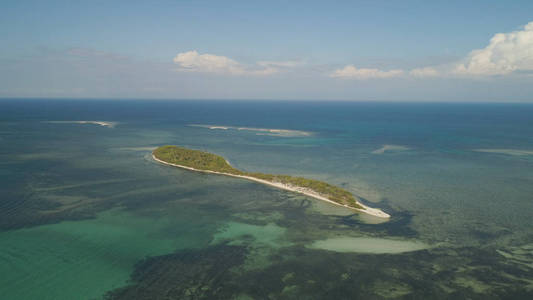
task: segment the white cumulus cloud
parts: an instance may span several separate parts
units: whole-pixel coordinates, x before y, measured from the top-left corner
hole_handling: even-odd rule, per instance
[[[388,78],[400,76],[405,73],[416,78],[447,77],[461,76],[464,77],[477,77],[501,75],[506,75],[519,72],[533,74],[533,22],[529,22],[523,29],[507,33],[499,33],[494,35],[490,40],[489,44],[484,48],[471,51],[468,56],[461,60],[451,63],[439,65],[417,68],[409,70],[396,70],[384,71],[377,69],[369,69],[361,68],[359,69],[352,65],[348,65],[329,74],[330,77],[341,78],[367,79],[374,78]]]
[[[357,68],[353,65],[348,65],[343,68],[336,70],[328,76],[335,78],[360,79],[381,79],[388,78],[397,77],[403,74],[405,71],[397,69],[393,70],[385,71],[374,68]]]
[[[245,73],[245,71],[241,64],[227,57],[209,54],[200,54],[196,51],[187,51],[189,52],[178,53],[176,57],[172,60],[179,65],[179,70],[183,71],[198,72],[219,73],[240,74]]]
[[[517,71],[533,71],[533,21],[524,26],[523,30],[506,33],[499,33],[494,35],[491,39],[488,46],[482,49],[475,50],[471,52],[464,62],[458,63],[454,70],[454,73],[468,75],[505,75]]]
[[[291,61],[260,61],[253,65],[246,65],[238,62],[228,57],[210,54],[201,54],[196,51],[189,51],[187,52],[179,53],[174,57],[173,62],[178,65],[178,71],[192,72],[211,73],[233,75],[268,75],[276,73],[280,71],[280,69],[285,69],[297,66],[300,63]]]

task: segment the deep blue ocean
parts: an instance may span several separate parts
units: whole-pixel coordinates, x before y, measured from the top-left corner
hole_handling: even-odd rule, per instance
[[[271,101],[214,101],[2,99],[0,103],[0,299],[437,299],[531,299],[533,295],[533,104],[458,103],[422,103]],[[392,216],[388,222],[304,196],[233,178],[195,173],[158,164],[151,159],[151,150],[160,145],[178,145],[223,155],[236,168],[248,171],[302,176],[317,179],[345,188],[368,205],[381,208]]]

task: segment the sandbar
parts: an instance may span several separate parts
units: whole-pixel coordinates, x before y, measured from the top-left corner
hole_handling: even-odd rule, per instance
[[[311,136],[312,132],[303,131],[299,130],[281,129],[264,128],[246,127],[242,127],[219,125],[214,125],[194,124],[190,124],[187,126],[195,127],[206,128],[214,130],[218,129],[219,130],[230,130],[245,131],[249,131],[256,132],[257,135],[268,135],[284,137],[300,137]]]
[[[95,121],[87,120],[83,120],[81,121],[47,121],[44,123],[59,124],[90,124],[97,125],[105,127],[112,128],[116,126],[117,122],[103,121]]]

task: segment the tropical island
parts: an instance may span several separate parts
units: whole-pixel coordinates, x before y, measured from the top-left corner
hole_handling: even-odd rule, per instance
[[[161,163],[194,171],[224,175],[246,179],[302,194],[337,205],[349,208],[378,217],[387,218],[391,216],[380,210],[366,206],[356,200],[356,198],[349,192],[336,186],[317,180],[291,176],[287,175],[277,175],[252,172],[244,172],[233,167],[222,157],[218,155],[202,151],[167,145],[156,148],[152,153],[153,159]]]

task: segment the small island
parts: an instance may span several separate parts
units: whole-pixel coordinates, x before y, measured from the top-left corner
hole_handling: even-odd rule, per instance
[[[234,168],[222,157],[218,155],[198,150],[194,150],[181,147],[167,145],[156,148],[152,153],[153,159],[161,163],[190,170],[208,173],[219,174],[246,179],[302,194],[337,205],[349,208],[378,217],[387,218],[391,216],[380,210],[366,206],[356,200],[354,196],[349,192],[343,189],[321,181],[299,177],[295,177],[287,175],[280,175],[246,172]]]

